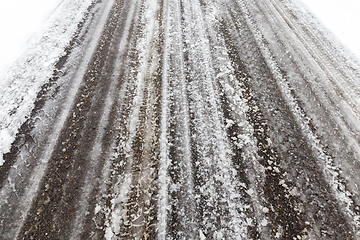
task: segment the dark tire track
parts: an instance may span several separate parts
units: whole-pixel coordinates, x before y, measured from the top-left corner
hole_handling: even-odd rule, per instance
[[[97,129],[93,127],[98,125],[104,103],[104,97],[110,86],[110,77],[116,57],[116,49],[119,39],[118,35],[121,34],[121,24],[117,24],[122,16],[114,13],[121,9],[122,5],[117,3],[113,9],[101,39],[98,47],[88,68],[87,74],[84,77],[84,83],[77,95],[77,99],[74,104],[74,107],[66,124],[50,161],[47,175],[43,179],[41,189],[33,207],[30,211],[20,237],[28,239],[60,239],[69,238],[69,234],[71,233],[72,223],[76,213],[77,203],[84,178],[85,169],[87,168],[88,152],[95,139]]]

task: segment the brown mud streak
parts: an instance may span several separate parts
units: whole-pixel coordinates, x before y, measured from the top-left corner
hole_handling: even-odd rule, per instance
[[[171,162],[168,172],[170,178],[172,183],[175,184],[180,183],[181,179],[181,168],[179,164],[181,160],[180,158],[181,154],[176,147],[179,143],[176,142],[176,140],[180,135],[175,121],[171,121],[169,125],[169,134],[168,138],[169,146],[169,158]],[[170,219],[168,228],[172,230],[168,232],[172,239],[177,239],[183,236],[179,235],[183,230],[181,218],[177,214],[181,208],[178,205],[182,203],[181,196],[178,192],[172,191],[169,193],[171,201]],[[175,108],[175,104],[169,104],[170,111],[170,115],[174,117]]]
[[[107,24],[91,62],[88,67],[88,70],[84,77],[84,83],[80,88],[72,110],[58,140],[56,147],[49,162],[49,167],[43,180],[37,197],[28,215],[25,223],[19,237],[22,239],[65,239],[70,237],[72,222],[74,219],[79,201],[80,188],[83,181],[88,159],[88,152],[92,145],[96,137],[96,128],[101,117],[101,114],[95,114],[103,109],[105,100],[103,96],[106,96],[110,83],[111,76],[107,76],[113,71],[113,63],[117,55],[111,53],[117,50],[112,49],[118,40],[113,36],[116,36],[117,24]],[[108,22],[118,22],[117,5],[111,10]],[[113,39],[114,43],[107,38]]]
[[[160,106],[161,86],[161,68],[158,68],[155,73],[156,76],[150,77],[145,80],[147,87],[147,91],[145,91],[144,96],[146,99],[140,111],[140,120],[136,136],[133,143],[134,161],[132,168],[133,176],[132,186],[128,195],[129,199],[126,208],[129,209],[127,213],[127,218],[130,224],[125,226],[126,229],[122,229],[121,237],[130,237],[134,234],[141,234],[136,236],[138,239],[152,239],[156,238],[157,206],[157,194],[158,190],[156,184],[158,178],[158,174],[159,144],[159,138],[160,134],[159,129]],[[142,229],[138,230],[139,226],[135,226],[138,220],[133,217],[139,217],[139,213],[142,215],[140,220],[143,225]],[[146,135],[151,133],[152,137],[149,140]],[[144,177],[149,179],[141,179]],[[153,87],[155,89],[149,90]],[[150,174],[147,176],[144,174]]]
[[[132,220],[137,214],[136,200],[140,193],[136,191],[136,187],[135,179],[142,170],[140,166],[144,142],[143,135],[142,137],[143,129],[142,122],[145,118],[143,114],[144,107],[143,104],[140,108],[139,119],[137,123],[136,133],[131,146],[133,154],[133,162],[131,166],[126,165],[130,165],[128,154],[119,153],[120,157],[114,160],[115,165],[122,162],[126,163],[123,168],[117,168],[119,175],[123,175],[125,169],[129,168],[132,176],[132,183],[130,184],[130,188],[124,200],[119,204],[123,205],[122,210],[126,210],[126,216],[118,216],[121,218],[119,229],[119,233],[114,234],[116,237],[122,239],[128,239],[132,238],[133,232]],[[139,53],[137,49],[137,42],[142,33],[143,24],[141,23],[141,19],[145,11],[144,1],[139,1],[137,4],[133,22],[133,30],[130,44],[129,45],[128,65],[124,77],[129,78],[137,79],[138,75],[138,71],[140,68],[140,62]],[[137,90],[135,85],[133,88],[126,89],[128,97],[125,101],[128,111],[117,117],[126,119],[130,119],[132,104],[134,95]],[[129,127],[129,123],[123,122],[121,127],[123,128],[124,132],[118,132],[122,135],[126,132],[126,136],[120,136],[127,139],[130,134],[128,127]],[[115,185],[119,177],[112,173],[113,178],[108,187],[110,189]],[[109,194],[109,197],[106,201],[106,205],[111,209],[111,198]],[[111,192],[111,194],[117,195],[120,192]],[[144,80],[145,85],[144,88],[146,88],[146,80]]]
[[[104,239],[105,232],[104,222],[105,217],[103,213],[101,216],[95,216],[95,207],[97,203],[97,196],[99,192],[99,188],[102,180],[99,178],[91,194],[89,202],[89,213],[86,218],[84,224],[82,233],[80,239]],[[107,152],[111,151],[111,145],[112,139],[116,137],[116,132],[113,127],[116,120],[116,115],[117,105],[121,103],[115,100],[110,113],[108,125],[105,129],[106,133],[103,140],[101,146],[102,152],[108,153]],[[124,70],[122,69],[119,75],[118,80],[118,91],[124,81]],[[101,156],[101,167],[96,170],[96,176],[101,176],[101,172],[103,167],[104,156]],[[107,156],[105,153],[105,157]]]
[[[75,48],[80,45],[81,40],[86,34],[88,30],[87,29],[83,29],[86,21],[90,18],[91,19],[90,15],[93,15],[93,9],[97,3],[102,0],[97,0],[99,1],[93,3],[87,10],[84,17],[80,23],[78,24],[77,29],[73,37],[65,49],[65,53],[57,62],[51,78],[41,88],[38,94],[34,103],[34,107],[30,115],[27,119],[21,126],[12,145],[9,153],[4,154],[4,158],[5,162],[0,168],[0,186],[2,186],[4,181],[6,178],[10,169],[15,162],[17,156],[20,152],[23,146],[28,143],[35,143],[31,132],[35,127],[37,117],[47,101],[54,98],[58,95],[60,87],[57,83],[58,79],[66,75],[66,67],[65,65],[73,50]],[[11,113],[14,114],[17,109],[16,109]]]
[[[114,144],[110,150],[118,155],[116,158],[112,159],[110,168],[111,172],[110,179],[107,184],[107,190],[103,200],[108,208],[111,209],[111,196],[118,194],[119,193],[113,192],[113,187],[119,182],[119,178],[125,174],[127,167],[127,153],[118,149],[122,142],[126,142],[129,136],[128,126],[129,122],[125,120],[130,118],[132,102],[135,92],[135,87],[127,84],[123,90],[127,92],[121,102],[118,101],[121,99],[116,99],[116,104],[114,104],[115,112],[113,117],[114,127]],[[127,54],[124,58],[126,63],[123,74],[119,78],[124,82],[128,82],[137,77],[131,75],[133,74],[137,75],[133,69],[139,69],[139,60],[138,54],[134,46],[136,46],[136,41],[139,35],[137,31],[139,30],[138,22],[140,17],[135,15],[131,25],[127,49],[128,47]],[[104,219],[101,220],[103,226]],[[139,6],[135,7],[139,9]]]
[[[228,31],[229,31],[224,22],[220,22],[221,33],[224,38],[228,51],[228,55],[235,70],[235,76],[245,89],[242,93],[244,98],[248,100],[249,109],[247,115],[250,123],[254,129],[254,136],[257,140],[258,154],[260,158],[259,163],[266,168],[271,167],[269,161],[279,164],[282,160],[278,156],[276,148],[269,146],[267,139],[270,139],[268,122],[260,111],[258,111],[260,103],[254,96],[251,86],[251,79],[244,64],[239,57],[239,53],[233,45],[236,40],[232,38]],[[283,177],[284,170],[278,167],[280,171],[266,170],[266,175],[264,191],[270,211],[266,214],[272,222],[269,227],[272,231],[272,236],[275,237],[278,225],[282,226],[284,231],[282,235],[282,239],[291,239],[295,237],[303,235],[303,230],[307,227],[304,223],[305,214],[299,214],[294,208],[298,199],[290,195],[288,191],[278,183]],[[240,165],[243,160],[241,156],[241,149],[233,145],[236,154],[233,160],[236,165]],[[235,123],[228,131],[229,139],[239,131],[239,127]],[[223,97],[222,102],[224,112],[224,116],[231,116],[230,110],[226,105],[226,101]],[[255,227],[249,229],[249,233],[252,238],[257,239],[259,234]],[[247,181],[245,175],[240,167],[239,175]]]

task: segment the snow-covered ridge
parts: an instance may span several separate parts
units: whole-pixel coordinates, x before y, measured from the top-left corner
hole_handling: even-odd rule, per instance
[[[42,85],[46,83],[52,75],[56,62],[65,54],[65,50],[76,31],[78,23],[82,20],[88,7],[92,4],[93,0],[64,0],[50,17],[42,29],[33,36],[29,43],[28,49],[11,67],[0,76],[0,166],[4,164],[3,154],[9,152],[12,144],[20,127],[26,120],[33,108],[36,97]]]

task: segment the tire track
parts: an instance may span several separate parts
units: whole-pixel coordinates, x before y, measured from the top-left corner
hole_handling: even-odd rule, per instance
[[[233,238],[235,236],[239,238],[246,238],[248,226],[252,224],[246,214],[246,210],[249,206],[245,204],[239,191],[244,185],[236,176],[236,171],[231,160],[232,151],[230,147],[225,129],[223,114],[220,109],[219,89],[215,83],[215,76],[211,54],[211,45],[209,41],[209,35],[212,31],[205,23],[205,17],[202,13],[199,1],[190,3],[184,0],[183,4],[184,22],[184,36],[187,58],[187,75],[191,125],[191,138],[192,153],[194,157],[195,197],[197,205],[196,209],[199,228],[199,237]]]
[[[256,42],[264,56],[265,61],[269,67],[286,102],[292,115],[294,115],[294,121],[301,130],[301,134],[305,137],[306,144],[309,148],[306,152],[312,152],[313,156],[312,158],[305,156],[298,159],[308,159],[307,163],[311,163],[312,169],[307,168],[301,171],[302,173],[316,170],[315,172],[307,177],[305,185],[298,188],[308,193],[309,198],[310,202],[304,205],[316,205],[315,212],[306,211],[310,219],[307,223],[312,223],[313,230],[315,230],[318,237],[324,233],[331,235],[335,234],[339,234],[344,238],[348,238],[351,231],[346,219],[342,212],[338,210],[336,214],[332,211],[330,209],[338,208],[337,201],[325,192],[330,191],[331,187],[326,182],[327,176],[327,172],[322,172],[321,167],[318,163],[325,162],[331,166],[331,158],[324,150],[324,148],[313,133],[311,129],[310,124],[292,93],[291,89],[288,84],[266,46],[266,42],[262,39],[262,35],[257,29],[246,8],[242,1],[238,1],[244,15],[247,19],[246,21],[255,37]],[[294,163],[297,163],[298,170],[304,167],[298,165],[299,161],[295,159]],[[303,141],[301,138],[297,137],[291,141]],[[326,205],[323,200],[318,198],[328,198]],[[321,181],[317,180],[313,183],[314,177],[322,179]],[[298,186],[302,181],[296,180],[295,182]],[[314,202],[313,196],[318,196],[315,201]],[[342,229],[335,230],[338,226]],[[323,182],[323,184],[319,186],[319,182]],[[323,189],[327,185],[328,190]],[[324,220],[328,223],[324,226]],[[338,225],[337,223],[341,222],[344,224]],[[321,226],[313,226],[317,224],[321,224]],[[313,191],[314,187],[318,190]],[[334,171],[329,169],[330,173]],[[291,120],[287,120],[287,122],[291,122]],[[299,179],[298,175],[295,179]],[[308,181],[312,182],[309,185]],[[313,231],[310,235],[314,234]],[[293,159],[295,156],[291,156]],[[301,144],[296,145],[301,146]],[[289,172],[294,173],[294,171]]]
[[[304,41],[304,34],[301,35],[296,33],[302,31],[294,31],[300,41],[315,60],[318,66],[321,70],[316,73],[323,71],[328,80],[323,79],[321,83],[327,87],[323,89],[325,94],[318,90],[323,88],[305,78],[306,74],[301,77],[306,79],[315,95],[319,106],[316,115],[324,108],[327,113],[323,115],[321,122],[323,133],[318,134],[314,131],[309,119],[304,119],[299,121],[310,125],[311,129],[306,130],[303,126],[301,127],[317,159],[319,167],[323,173],[325,180],[330,187],[339,207],[346,217],[348,222],[351,223],[354,233],[358,232],[359,224],[359,208],[356,202],[357,191],[351,190],[355,193],[353,195],[345,179],[351,179],[352,182],[358,182],[358,178],[354,176],[348,169],[348,164],[354,165],[353,159],[358,158],[356,153],[358,146],[352,132],[357,130],[350,126],[352,121],[356,120],[357,111],[348,111],[348,104],[353,105],[350,99],[346,100],[342,97],[342,93],[348,84],[346,84],[340,89],[336,90],[339,86],[335,83],[335,79],[342,79],[343,69],[338,71],[334,71],[341,63],[335,66],[331,55],[330,49],[323,49],[327,44],[320,45],[320,51],[317,46],[311,45],[312,41]],[[344,138],[348,139],[346,145],[349,143],[348,147],[341,150],[333,151],[337,146],[331,141],[337,141]],[[280,5],[272,3],[273,7],[282,18],[286,18],[285,12],[280,9]],[[336,135],[332,132],[324,129],[326,122],[331,122],[326,125],[331,129],[336,129]],[[289,72],[290,67],[296,63],[287,63],[283,70]],[[294,28],[296,23],[290,25],[288,17],[284,22]],[[348,72],[347,78],[351,79],[354,77],[352,72]],[[300,104],[302,115],[305,116],[306,112]],[[289,74],[289,79],[288,84],[293,84],[289,81],[294,77]],[[312,101],[311,105],[307,104],[309,110],[314,104]],[[291,94],[297,99],[293,89]],[[324,143],[330,144],[326,150]],[[297,66],[302,66],[302,63],[297,63]],[[333,152],[338,159],[334,158]],[[291,47],[287,47],[284,49],[291,49]],[[325,139],[320,138],[322,134]],[[299,70],[305,72],[309,70]],[[305,102],[309,100],[303,98]],[[348,163],[343,163],[345,159]],[[342,176],[342,172],[347,172]],[[349,148],[353,148],[349,152]],[[352,157],[348,157],[351,153]],[[319,54],[315,53],[319,51]],[[330,118],[330,120],[324,120]],[[276,14],[271,15],[276,16]],[[328,136],[335,135],[331,137]]]
[[[107,51],[111,51],[115,44],[113,40],[105,43],[104,38],[111,38],[113,33],[116,29],[117,24],[109,24],[105,30],[98,49],[94,56],[90,69],[85,76],[85,84],[81,88],[75,103],[75,107],[72,111],[66,127],[63,131],[50,162],[49,170],[42,183],[42,188],[34,205],[33,206],[22,233],[22,238],[69,238],[71,231],[72,221],[76,216],[77,209],[81,203],[80,199],[82,183],[85,177],[85,173],[89,166],[87,152],[85,149],[90,149],[95,139],[96,126],[100,119],[101,115],[88,117],[92,113],[102,112],[104,105],[104,100],[101,96],[105,95],[109,89],[110,82],[104,79],[110,79],[104,72],[107,66],[111,73],[112,66],[105,65],[114,61],[114,56],[110,54],[106,54]],[[117,21],[116,16],[109,20],[110,22]],[[119,5],[115,4],[114,12]],[[48,219],[45,223],[42,219]],[[89,140],[85,143],[83,139]]]
[[[218,9],[214,6],[216,19],[212,19],[218,31],[224,39],[219,38],[224,42],[222,49],[217,51],[222,52],[223,59],[227,59],[228,68],[219,66],[218,80],[223,92],[221,95],[222,107],[226,118],[228,137],[235,155],[233,159],[234,164],[237,168],[239,177],[243,179],[246,184],[246,190],[242,198],[247,199],[251,207],[248,213],[251,219],[255,219],[255,225],[250,227],[249,234],[252,238],[261,237],[262,239],[267,238],[282,237],[288,239],[295,237],[301,237],[306,229],[306,224],[304,224],[304,216],[296,210],[299,200],[290,194],[289,182],[285,179],[286,173],[280,166],[281,160],[271,140],[269,123],[260,110],[261,106],[251,86],[252,80],[240,58],[240,54],[234,45],[236,38],[232,37],[231,31],[222,17],[217,13],[223,13],[223,9]],[[266,215],[269,219],[266,218],[262,219],[262,215]],[[216,40],[216,35],[211,38]],[[222,59],[217,56],[217,60]],[[253,162],[250,165],[249,160]],[[254,200],[254,206],[251,205]]]
[[[159,110],[159,78],[161,71],[159,64],[158,50],[160,45],[159,22],[156,16],[159,10],[156,2],[150,3],[145,1],[137,4],[133,2],[137,7],[134,16],[139,19],[134,29],[138,29],[138,33],[130,46],[131,51],[130,58],[135,63],[124,77],[132,80],[126,86],[133,96],[125,97],[124,101],[127,106],[123,109],[128,113],[120,115],[119,120],[127,116],[126,124],[120,123],[122,130],[113,148],[118,150],[111,156],[113,163],[120,165],[122,172],[118,178],[112,173],[109,187],[110,195],[104,198],[111,198],[102,210],[105,214],[105,229],[104,237],[108,239],[115,238],[127,238],[131,237],[148,239],[154,236],[155,232],[154,224],[155,198],[156,189],[155,184],[158,154],[157,147],[159,134],[157,129]]]
[[[43,177],[45,172],[48,167],[49,158],[57,142],[52,139],[57,139],[59,135],[76,93],[76,89],[78,89],[83,76],[83,70],[86,70],[86,66],[91,57],[92,52],[98,40],[96,38],[88,44],[90,45],[89,54],[86,54],[77,76],[73,84],[73,90],[69,92],[69,96],[64,103],[64,109],[60,114],[59,120],[54,124],[55,126],[48,141],[48,146],[42,151],[38,152],[38,149],[34,148],[32,152],[25,149],[31,144],[25,144],[25,148],[22,147],[18,162],[16,164],[15,172],[11,171],[8,176],[8,181],[15,180],[16,178],[17,187],[7,184],[3,185],[1,192],[2,198],[1,205],[2,217],[1,221],[3,226],[2,231],[7,231],[2,235],[12,239],[17,236],[24,223],[25,218],[32,205],[33,199],[37,191],[38,191],[40,182]],[[99,37],[105,20],[104,18],[99,20],[99,27],[93,30]],[[101,11],[105,12],[110,9],[103,8]],[[15,194],[10,194],[12,190]],[[34,168],[28,168],[29,166]]]
[[[251,79],[248,74],[243,75],[240,73],[244,71],[245,67],[241,65],[241,60],[238,58],[239,54],[236,49],[231,43],[233,40],[230,35],[223,25],[223,33],[227,43],[229,54],[236,72],[236,78],[243,87],[235,92],[241,92],[248,105],[246,115],[250,122],[253,128],[252,135],[257,140],[256,147],[253,151],[257,153],[256,159],[265,171],[264,183],[261,184],[263,188],[261,198],[265,198],[267,203],[262,212],[265,213],[273,223],[266,232],[260,221],[258,224],[258,232],[263,234],[262,238],[269,237],[273,238],[277,236],[282,236],[282,238],[287,239],[302,237],[306,227],[304,213],[296,211],[299,200],[296,196],[291,196],[290,192],[289,183],[284,177],[287,174],[280,165],[282,161],[272,143],[270,136],[270,128],[268,122],[260,111],[258,99],[255,98],[250,85]],[[244,142],[244,136],[241,136],[240,126],[245,124],[233,123],[237,121],[233,118],[228,133],[231,139],[241,138]],[[224,110],[227,116],[233,115],[227,99],[223,99]],[[243,150],[238,142],[234,142],[233,149]],[[247,172],[252,167],[246,166]],[[245,159],[241,155],[239,159]],[[256,176],[256,172],[250,174]],[[247,177],[251,180],[251,176]],[[254,237],[257,235],[254,232]]]
[[[106,132],[109,127],[110,113],[112,113],[115,98],[118,94],[119,85],[121,85],[121,81],[119,84],[119,77],[124,70],[124,63],[122,59],[127,55],[126,51],[128,44],[130,30],[133,17],[133,4],[130,8],[129,12],[126,11],[129,6],[121,5],[121,12],[127,13],[125,25],[119,24],[118,22],[117,26],[123,27],[123,30],[118,29],[117,32],[122,32],[118,49],[118,54],[114,62],[115,66],[111,78],[111,83],[108,91],[102,116],[99,122],[98,130],[96,138],[89,156],[91,160],[83,187],[83,191],[80,202],[80,208],[77,212],[77,214],[72,232],[71,239],[79,239],[82,232],[91,233],[91,231],[85,231],[83,229],[85,218],[91,219],[93,217],[95,209],[95,204],[88,205],[87,203],[90,202],[90,194],[94,195],[93,191],[98,182],[97,178],[94,179],[94,176],[99,176],[100,162],[104,162],[101,159],[101,155],[104,151],[106,143],[104,140]],[[82,240],[91,236],[85,235],[81,235]],[[85,217],[90,213],[91,213],[89,217]],[[87,223],[91,222],[89,219]]]
[[[359,146],[358,140],[356,134],[358,126],[355,122],[359,119],[356,109],[351,110],[349,106],[354,106],[354,102],[356,98],[353,91],[348,89],[350,85],[356,90],[354,83],[356,71],[349,71],[349,67],[343,66],[341,58],[335,66],[334,59],[339,58],[335,50],[328,46],[328,40],[324,39],[325,44],[318,44],[318,38],[322,36],[321,32],[317,31],[319,37],[313,36],[310,28],[300,27],[296,25],[302,24],[301,15],[296,23],[287,23],[291,20],[286,15],[285,11],[280,10],[280,6],[276,5],[276,14],[266,17],[272,21],[279,22],[275,25],[284,29],[288,28],[295,29],[302,34],[294,34],[293,41],[299,43],[290,45],[287,40],[285,42],[283,34],[278,35],[278,43],[286,54],[282,53],[279,55],[285,55],[284,59],[290,59],[281,64],[285,75],[296,93],[297,97],[302,103],[302,107],[311,119],[317,134],[318,134],[323,145],[329,145],[328,150],[334,159],[334,163],[337,167],[342,166],[344,172],[348,175],[352,175],[352,181],[359,182],[359,178],[352,173],[348,165],[353,165],[353,159],[358,158]],[[310,33],[316,44],[311,41],[304,41]],[[297,56],[307,55],[307,62]],[[281,22],[284,22],[283,18],[287,19],[285,27]],[[343,92],[347,97],[343,98],[339,92]],[[337,147],[345,143],[346,147],[341,148]],[[353,194],[357,195],[358,190],[352,190]],[[280,21],[276,19],[277,14],[281,18]],[[279,32],[275,28],[274,32]],[[350,62],[343,60],[347,64]],[[347,139],[346,143],[342,139]],[[342,162],[346,160],[348,164]],[[273,48],[277,47],[269,45]]]
[[[161,143],[163,143],[163,178],[159,178],[162,181],[163,191],[169,191],[168,194],[161,193],[164,197],[159,204],[164,209],[159,211],[159,221],[160,221],[158,238],[162,239],[166,237],[166,232],[170,233],[171,238],[182,238],[195,239],[194,230],[195,226],[194,211],[193,181],[192,162],[190,148],[189,117],[187,95],[184,71],[184,61],[181,28],[180,2],[176,1],[171,1],[167,3],[167,17],[165,29],[165,34],[163,83],[163,106],[162,123],[163,133]]]

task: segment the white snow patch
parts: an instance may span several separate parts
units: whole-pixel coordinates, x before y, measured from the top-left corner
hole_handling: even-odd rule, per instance
[[[201,231],[203,230],[199,230],[199,236],[200,240],[206,240],[206,238],[203,232]]]
[[[254,193],[254,190],[252,189],[250,189],[246,191],[251,197]]]
[[[80,1],[64,0],[56,9],[47,21],[31,39],[27,45],[28,50],[9,68],[0,75],[0,130],[1,134],[0,141],[0,166],[4,163],[3,154],[9,152],[11,144],[14,140],[19,128],[26,120],[34,106],[35,99],[43,84],[47,82],[52,75],[55,65],[59,58],[65,54],[65,49],[76,31],[78,23],[83,19],[85,12],[92,2],[92,0],[78,0]],[[28,20],[21,18],[22,23]]]
[[[294,196],[300,196],[300,194],[297,188],[295,186],[289,193]]]
[[[268,221],[265,219],[263,219],[260,223],[261,226],[265,226],[264,227],[268,225]]]
[[[12,140],[11,134],[9,130],[10,129],[1,129],[0,132],[0,149],[4,149],[5,151],[9,151],[11,146]],[[2,157],[0,159],[0,165],[3,165],[4,161]]]
[[[249,218],[246,219],[248,225],[251,226],[253,223],[253,219]]]
[[[109,226],[106,230],[105,234],[104,238],[105,236],[105,239],[111,240],[113,238],[114,234]]]
[[[216,232],[216,238],[217,240],[221,240],[224,239],[223,232],[220,230]]]
[[[101,210],[101,206],[100,205],[96,205],[95,210],[95,214],[96,214]]]
[[[13,0],[9,1],[0,1],[0,32],[2,36],[0,39],[0,72],[10,66],[26,49],[27,42],[34,33],[39,30],[46,20],[59,4],[61,0]]]
[[[320,20],[323,24],[339,38],[341,42],[347,46],[351,50],[360,58],[360,32],[358,29],[360,22],[360,1],[356,0],[301,0]]]

